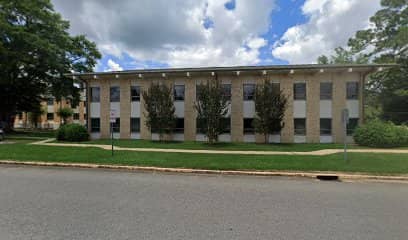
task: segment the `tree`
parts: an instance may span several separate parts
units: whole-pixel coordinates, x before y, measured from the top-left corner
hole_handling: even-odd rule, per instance
[[[208,80],[206,84],[201,84],[197,86],[197,100],[195,104],[195,107],[197,111],[197,120],[198,128],[205,134],[207,138],[209,143],[212,144],[218,141],[218,136],[225,130],[226,126],[225,118],[228,112],[228,107],[230,103],[225,95],[221,85],[217,78],[214,80]]]
[[[37,107],[47,94],[52,94],[59,99],[68,95],[79,99],[79,90],[73,84],[74,80],[63,75],[72,71],[79,72],[92,71],[97,61],[101,56],[94,43],[82,36],[72,36],[68,33],[69,23],[61,18],[60,14],[55,12],[50,0],[22,0],[16,1],[0,0],[0,101],[3,105],[0,109],[0,121],[8,123],[11,128],[16,112],[31,112]]]
[[[73,113],[73,110],[72,109],[68,107],[66,107],[58,109],[57,114],[62,120],[62,124],[65,125],[67,122],[68,118],[72,117]]]
[[[37,128],[38,128],[38,122],[40,121],[40,117],[44,114],[45,114],[45,110],[40,106],[36,106],[38,107],[31,110],[33,111],[27,113],[27,116],[32,124],[32,127]]]
[[[165,134],[170,134],[175,127],[176,119],[175,113],[175,109],[173,97],[172,88],[164,84],[156,84],[152,83],[148,90],[143,92],[144,105],[147,111],[146,118],[146,124],[149,129],[153,132],[159,133],[159,138],[161,142]]]
[[[283,118],[287,103],[287,99],[279,89],[275,89],[272,82],[267,81],[262,84],[259,84],[256,86],[254,98],[255,104],[255,109],[256,115],[254,119],[254,123],[255,131],[263,135],[265,144],[269,142],[269,135],[276,132],[280,132],[284,125]]]

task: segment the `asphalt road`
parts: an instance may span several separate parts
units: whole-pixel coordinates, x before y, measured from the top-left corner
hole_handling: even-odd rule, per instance
[[[202,176],[123,172],[99,170],[81,170],[0,166],[0,239],[141,239],[382,239],[408,239],[408,184],[394,183],[359,183],[322,182],[312,180],[232,176]]]

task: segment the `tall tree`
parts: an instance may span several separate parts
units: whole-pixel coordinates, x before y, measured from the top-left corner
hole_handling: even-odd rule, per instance
[[[22,0],[16,1],[0,0],[0,100],[1,104],[0,113],[0,121],[12,124],[15,113],[21,111],[29,112],[38,107],[46,94],[56,95],[57,99],[68,96],[75,98],[79,97],[79,90],[73,85],[73,79],[64,76],[64,74],[74,71],[79,72],[91,71],[101,56],[94,43],[82,36],[72,36],[68,33],[69,23],[61,18],[60,14],[55,12],[50,0]]]
[[[160,142],[164,139],[164,134],[170,134],[174,130],[176,121],[175,110],[172,88],[164,84],[152,83],[148,90],[143,92],[144,105],[147,111],[146,118],[146,124],[151,131],[159,133]]]
[[[206,84],[201,84],[197,86],[197,100],[195,105],[197,112],[197,120],[198,128],[205,134],[207,138],[209,143],[212,144],[218,141],[218,136],[225,131],[226,125],[225,119],[228,112],[228,107],[230,104],[230,102],[225,95],[221,85],[217,78],[214,80],[208,80]]]
[[[264,142],[268,144],[270,134],[281,131],[284,126],[283,118],[287,103],[287,99],[280,90],[275,88],[272,82],[267,81],[261,84],[257,84],[255,91],[255,109],[256,115],[254,119],[254,123],[255,131],[263,135],[264,137]]]

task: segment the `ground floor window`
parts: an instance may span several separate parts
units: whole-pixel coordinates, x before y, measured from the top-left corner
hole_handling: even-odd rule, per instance
[[[304,118],[296,118],[298,119],[294,119],[294,134],[297,135],[306,135],[306,119]]]
[[[100,119],[98,118],[91,118],[91,132],[100,132]]]
[[[353,135],[354,131],[358,125],[358,123],[359,119],[357,118],[351,118],[350,117],[349,122],[347,125],[347,135]]]
[[[131,118],[131,132],[140,132],[140,118]]]
[[[253,118],[244,118],[243,121],[243,128],[244,134],[254,134],[255,132],[255,130],[253,124]]]
[[[230,134],[231,130],[231,118],[222,118],[222,123],[223,129],[222,133],[225,134]]]
[[[73,116],[74,121],[75,120],[79,120],[79,113],[74,113]]]
[[[115,122],[111,123],[112,125],[112,130],[115,134],[116,133],[120,132],[120,118],[116,118]]]
[[[47,119],[48,121],[52,121],[54,118],[54,114],[52,113],[47,113]]]
[[[174,131],[176,133],[183,133],[184,131],[184,118],[177,118],[176,121],[176,125]]]
[[[331,135],[332,133],[332,121],[331,119],[323,118],[321,119],[320,120],[320,135]]]

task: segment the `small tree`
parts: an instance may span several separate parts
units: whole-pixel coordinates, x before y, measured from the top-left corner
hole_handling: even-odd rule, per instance
[[[197,112],[197,121],[198,127],[207,137],[209,143],[212,144],[218,140],[218,136],[224,131],[225,127],[225,123],[224,119],[227,114],[230,103],[224,95],[223,90],[221,86],[217,80],[213,81],[207,81],[207,85],[201,84],[197,86],[197,101],[195,105]]]
[[[45,114],[45,110],[40,106],[38,106],[38,107],[34,109],[30,112],[27,113],[27,117],[28,117],[30,122],[32,123],[32,127],[34,128],[38,128],[38,123],[40,120],[41,115]]]
[[[164,134],[170,134],[175,127],[176,120],[174,102],[173,97],[172,88],[164,84],[154,84],[152,83],[148,91],[144,91],[143,94],[144,104],[147,111],[146,118],[146,124],[149,129],[153,132],[158,132],[160,141],[162,141]]]
[[[67,123],[67,119],[71,117],[73,115],[73,111],[72,109],[68,107],[63,107],[65,108],[61,108],[57,111],[57,115],[61,118],[62,118],[63,122],[62,123],[63,125]]]
[[[260,134],[264,135],[264,142],[267,143],[269,142],[269,135],[275,132],[279,132],[284,126],[283,118],[287,102],[286,98],[280,90],[273,88],[273,84],[269,81],[267,81],[263,84],[257,85],[255,92],[255,110],[256,114],[254,122],[255,131]]]

